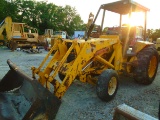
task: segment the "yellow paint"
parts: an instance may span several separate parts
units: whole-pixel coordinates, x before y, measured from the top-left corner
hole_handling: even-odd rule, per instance
[[[159,55],[160,55],[160,38],[157,38],[156,43],[155,45]]]
[[[153,56],[150,61],[148,70],[148,74],[151,79],[154,75],[156,70],[157,62],[158,64],[156,56]]]
[[[109,68],[117,71],[117,73],[122,73],[119,71],[127,70],[128,74],[129,73],[132,66],[130,64],[136,61],[136,56],[133,56],[128,59],[126,56],[125,59],[122,55],[123,47],[119,38],[117,35],[103,35],[99,37],[101,38],[94,38],[87,41],[83,40],[57,40],[51,50],[48,54],[44,59],[38,68],[32,68],[33,74],[34,77],[37,73],[39,77],[38,79],[40,83],[44,86],[46,85],[46,88],[50,89],[48,82],[52,83],[54,86],[54,94],[59,98],[61,98],[67,90],[72,83],[77,76],[81,82],[86,82],[93,84],[96,84],[97,79],[92,79],[92,74],[101,74],[102,71]],[[135,52],[137,53],[146,46],[151,44],[152,43],[144,42],[138,42],[136,43]],[[46,66],[44,70],[42,70],[46,62],[51,54],[53,50],[57,50],[56,52]],[[64,75],[64,79],[61,81],[56,79],[56,75],[57,76],[59,72]],[[71,53],[74,55],[75,59],[71,58],[69,58],[73,60],[68,62],[69,57]],[[112,84],[113,88],[115,83],[116,84],[113,79],[113,86]],[[127,63],[126,67],[122,64]],[[69,48],[66,45],[71,44]],[[109,94],[112,94],[112,90],[111,93]]]

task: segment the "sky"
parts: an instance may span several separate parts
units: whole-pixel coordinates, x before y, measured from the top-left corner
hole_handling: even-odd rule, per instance
[[[76,11],[77,9],[77,14],[79,14],[84,22],[85,23],[87,23],[89,14],[91,11],[95,16],[101,4],[104,4],[117,1],[117,0],[83,0],[40,0],[43,1],[48,1],[48,3],[54,3],[56,5],[61,6],[70,5],[71,7],[75,7]],[[150,9],[150,10],[147,14],[147,28],[150,29],[159,29],[160,27],[160,7],[160,0],[133,0],[138,3],[139,3],[144,6]],[[109,17],[109,22],[108,20],[106,24],[105,22],[105,26],[110,26],[108,27],[115,26],[119,25],[119,16],[116,14],[109,12],[108,12],[106,16],[108,15]],[[142,25],[142,27],[144,22],[143,15],[145,14],[140,13],[135,15],[132,21],[134,21],[134,24],[132,25]],[[128,21],[127,20],[124,16],[123,22],[124,20],[124,23]],[[101,23],[99,19],[99,24]]]

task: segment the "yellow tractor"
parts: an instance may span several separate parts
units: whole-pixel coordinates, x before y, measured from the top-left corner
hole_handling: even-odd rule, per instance
[[[0,45],[4,45],[6,44],[8,48],[9,48],[13,50],[17,48],[18,47],[32,47],[36,45],[40,45],[42,43],[39,43],[38,36],[38,30],[35,28],[31,27],[24,23],[12,22],[12,18],[8,16],[8,17],[5,18],[0,24]],[[3,35],[4,30],[6,33],[6,35]],[[6,40],[4,39],[5,37],[6,39]]]
[[[125,75],[132,76],[136,82],[147,85],[151,84],[154,80],[157,72],[158,64],[158,54],[154,44],[146,41],[142,41],[138,40],[133,42],[131,40],[130,27],[121,30],[121,21],[122,15],[127,14],[131,15],[132,12],[137,12],[142,11],[146,14],[149,9],[135,2],[126,0],[110,3],[101,5],[96,15],[95,19],[89,18],[88,30],[86,31],[86,35],[85,39],[75,40],[56,38],[57,40],[38,68],[32,66],[32,78],[27,75],[20,70],[16,65],[9,60],[7,61],[11,70],[3,78],[0,83],[0,94],[1,104],[3,101],[4,105],[0,104],[0,107],[4,110],[0,112],[0,117],[7,119],[12,118],[16,119],[18,117],[24,119],[45,119],[52,120],[55,116],[57,112],[61,102],[60,100],[73,82],[76,78],[82,82],[87,82],[96,85],[96,89],[97,95],[102,101],[109,101],[113,99],[117,92],[119,83],[119,75]],[[101,10],[103,11],[102,21],[101,28],[103,28],[103,24],[105,16],[105,11],[111,11],[120,14],[120,24],[119,31],[112,34],[108,34],[102,35],[98,38],[90,38],[90,35]],[[50,60],[49,57],[53,51],[56,51]],[[2,93],[6,91],[10,91],[13,93],[4,93]],[[10,110],[9,114],[5,111]],[[144,27],[146,29],[146,22]],[[58,75],[60,79],[57,78],[57,74]]]
[[[160,38],[157,38],[155,45],[159,55],[160,57]]]

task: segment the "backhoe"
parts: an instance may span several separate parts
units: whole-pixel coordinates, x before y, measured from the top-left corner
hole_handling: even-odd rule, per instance
[[[29,47],[30,47],[30,48],[34,46],[40,45],[43,44],[39,42],[38,37],[38,30],[35,28],[31,27],[24,23],[13,22],[11,16],[10,18],[9,16],[5,18],[0,24],[0,36],[1,40],[0,41],[0,45],[5,45],[12,50],[15,50],[16,48]],[[4,33],[6,34],[3,34]]]

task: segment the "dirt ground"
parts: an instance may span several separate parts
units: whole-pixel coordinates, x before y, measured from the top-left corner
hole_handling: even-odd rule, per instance
[[[113,115],[115,107],[124,103],[132,107],[152,116],[153,117],[158,118],[158,108],[160,97],[160,67],[159,67],[156,78],[152,84],[147,86],[136,84],[132,78],[122,77],[121,78],[119,82],[119,88],[117,93],[115,97],[112,101],[108,102],[107,103],[102,101],[98,98],[96,94],[96,90],[95,86],[89,85],[91,84],[82,83],[77,80],[75,80],[62,99],[62,103],[58,112],[55,119],[58,120],[108,120],[112,120]],[[30,76],[31,76],[31,66],[33,66],[38,67],[41,62],[47,53],[48,52],[42,49],[42,53],[38,54],[29,54],[22,51],[17,51],[11,52],[8,48],[4,47],[0,47],[0,79],[2,79],[9,69],[9,68],[6,62],[8,58],[9,59],[22,69],[22,70]]]

